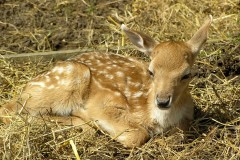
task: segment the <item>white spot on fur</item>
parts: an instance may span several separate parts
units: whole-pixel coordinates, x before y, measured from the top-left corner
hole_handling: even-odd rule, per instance
[[[113,67],[107,66],[106,69],[111,70],[112,68]]]
[[[60,74],[64,72],[64,68],[62,67],[57,67],[53,68],[52,72],[58,72]]]
[[[44,87],[42,88],[46,87],[46,84],[44,82],[30,82],[30,85]]]
[[[51,80],[49,76],[45,76],[46,80],[46,82],[50,82]]]
[[[149,92],[143,94],[144,97],[148,97],[149,93]]]
[[[135,108],[139,109],[143,107],[138,105],[134,107],[137,107]]]
[[[101,63],[98,63],[98,66],[103,66],[105,64]]]
[[[128,81],[128,84],[133,87],[138,88],[142,88],[143,86],[141,83],[137,82]]]
[[[108,77],[107,78],[111,79],[115,78],[113,77],[115,76],[108,74],[104,76]]]
[[[127,65],[129,64],[125,62],[126,61],[120,60],[117,62]]]
[[[69,74],[73,72],[74,68],[75,67],[71,64],[69,64],[66,68],[66,72]]]
[[[131,80],[132,82],[132,78],[131,77],[127,77],[127,81],[130,83],[132,83]]]
[[[55,76],[55,79],[58,80],[61,78],[59,76]]]
[[[126,88],[124,92],[125,96],[130,97],[131,96],[131,92],[130,92],[129,88]]]
[[[48,89],[52,89],[56,87],[53,85],[51,85],[46,88]]]
[[[129,66],[132,68],[135,68],[137,66],[133,64]]]
[[[136,87],[140,87],[142,84],[138,82],[133,85]]]
[[[133,62],[136,61],[134,58],[128,58],[128,60],[133,61]]]
[[[120,71],[116,72],[116,75],[119,77],[123,77],[124,75],[124,73]]]
[[[143,94],[143,92],[139,91],[135,93],[132,95],[132,97],[137,98],[141,97]]]
[[[114,95],[117,96],[121,96],[121,93],[119,92],[114,92]]]
[[[71,82],[69,80],[65,79],[60,79],[62,80],[58,81],[58,85],[67,85]]]
[[[97,72],[100,74],[106,74],[108,73],[104,70]]]
[[[89,62],[89,63],[86,64],[90,66],[93,64]]]
[[[91,60],[95,58],[96,57],[92,55],[88,57],[90,58],[88,59],[92,59]]]

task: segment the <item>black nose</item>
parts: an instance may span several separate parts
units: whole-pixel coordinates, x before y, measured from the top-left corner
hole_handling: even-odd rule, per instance
[[[160,108],[169,108],[170,97],[169,97],[166,99],[161,99],[157,97],[156,100],[157,102],[157,106]]]

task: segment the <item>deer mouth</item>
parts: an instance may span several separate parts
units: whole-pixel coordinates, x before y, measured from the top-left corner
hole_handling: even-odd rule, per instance
[[[172,97],[170,96],[166,98],[161,98],[157,97],[155,100],[155,102],[156,106],[160,109],[169,109],[171,107]]]

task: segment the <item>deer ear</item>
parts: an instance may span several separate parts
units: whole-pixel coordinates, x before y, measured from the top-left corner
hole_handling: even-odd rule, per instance
[[[212,22],[212,16],[210,15],[209,19],[202,25],[198,31],[194,34],[192,38],[188,41],[187,42],[190,46],[192,51],[195,55],[198,54],[201,49],[201,48],[206,41],[207,40],[208,32],[210,26]]]
[[[150,55],[153,49],[156,45],[155,39],[154,41],[151,37],[150,37],[145,34],[132,30],[131,30],[128,28],[123,24],[122,23],[121,28],[125,33],[133,44],[137,47],[138,50],[147,54]]]

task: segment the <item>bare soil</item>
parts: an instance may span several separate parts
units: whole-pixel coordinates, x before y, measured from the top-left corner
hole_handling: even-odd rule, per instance
[[[14,52],[17,53],[27,53],[35,51],[53,50],[74,49],[81,47],[98,45],[104,42],[108,33],[109,27],[104,24],[108,16],[113,15],[115,11],[119,14],[123,14],[125,7],[130,1],[124,0],[119,1],[95,0],[91,0],[86,3],[82,1],[55,1],[49,0],[43,1],[33,0],[29,1],[9,0],[2,0],[0,6],[0,44],[1,48],[0,53],[5,54]]]

